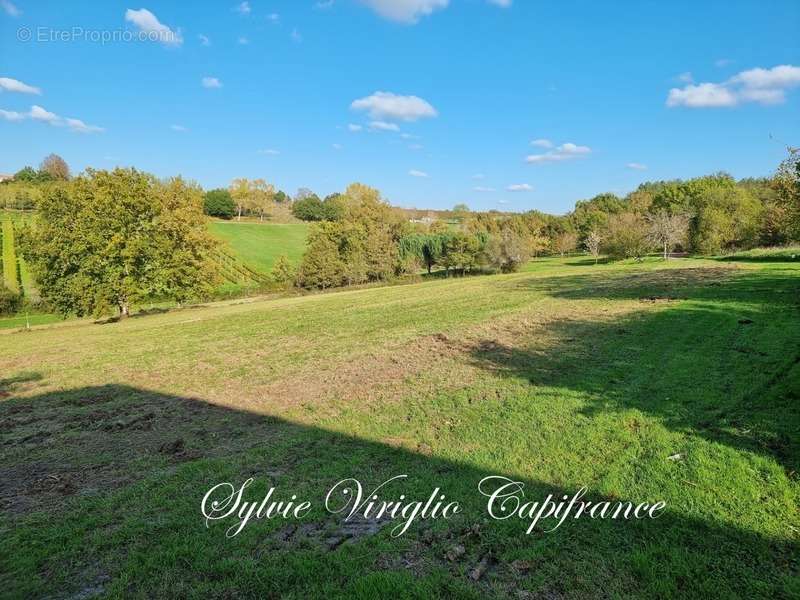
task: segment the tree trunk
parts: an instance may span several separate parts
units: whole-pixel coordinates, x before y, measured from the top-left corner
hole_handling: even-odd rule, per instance
[[[240,206],[238,206],[238,212],[237,221],[240,221],[241,219],[242,211],[242,207]]]
[[[664,242],[664,260],[668,260],[667,244],[668,243]]]
[[[129,306],[127,302],[128,301],[120,301],[119,304],[119,311],[120,315],[119,315],[121,319],[129,316]]]

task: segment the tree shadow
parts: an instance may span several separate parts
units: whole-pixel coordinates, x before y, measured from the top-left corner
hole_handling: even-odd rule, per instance
[[[0,471],[0,572],[11,576],[5,593],[18,597],[91,595],[162,597],[379,597],[400,594],[409,597],[638,597],[789,596],[796,588],[797,546],[786,539],[776,539],[668,507],[659,519],[638,521],[570,520],[554,532],[545,533],[541,526],[526,536],[527,520],[489,520],[476,484],[485,477],[510,474],[489,472],[463,461],[453,461],[370,440],[186,398],[120,385],[104,385],[11,399],[0,403],[0,436],[4,457]],[[418,521],[403,538],[390,537],[391,523],[362,521],[347,524],[318,508],[304,521],[256,521],[233,540],[223,534],[232,521],[205,527],[200,511],[201,498],[213,484],[256,478],[252,500],[260,500],[270,484],[284,500],[291,492],[320,506],[327,490],[341,479],[356,477],[370,488],[400,473],[410,477],[390,493],[424,501],[436,487],[463,505],[463,512],[452,520]],[[523,477],[527,499],[536,500],[574,494],[577,490]],[[528,359],[524,355],[512,355],[501,368],[521,369]],[[616,501],[590,492],[586,499]],[[637,503],[658,498],[622,498]]]
[[[540,386],[555,386],[580,391],[589,399],[584,415],[633,408],[660,418],[667,427],[742,450],[775,458],[793,478],[800,468],[800,277],[794,274],[737,272],[729,269],[696,268],[617,275],[580,275],[515,282],[516,289],[543,293],[552,297],[570,299],[638,301],[623,317],[586,321],[580,319],[556,321],[530,336],[523,335],[512,343],[486,339],[471,348],[472,361],[480,367]],[[542,338],[552,340],[542,347]]]

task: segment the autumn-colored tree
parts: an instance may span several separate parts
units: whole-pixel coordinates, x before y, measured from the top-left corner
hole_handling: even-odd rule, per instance
[[[45,173],[53,180],[60,180],[65,181],[70,178],[70,170],[68,165],[63,158],[56,154],[51,154],[44,158],[40,166],[40,173]]]
[[[649,236],[654,246],[658,247],[663,249],[663,256],[664,260],[668,259],[670,251],[677,245],[685,242],[687,238],[691,221],[690,215],[683,213],[678,213],[672,214],[663,208],[657,211],[649,214],[645,217],[649,226]]]

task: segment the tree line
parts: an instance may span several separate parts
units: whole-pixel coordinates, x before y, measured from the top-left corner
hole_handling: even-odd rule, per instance
[[[357,183],[322,200],[309,190],[301,190],[293,200],[263,180],[235,179],[229,188],[207,191],[179,177],[162,180],[134,169],[92,170],[73,178],[65,161],[51,154],[37,170],[27,167],[0,186],[0,200],[27,190],[39,214],[34,223],[19,228],[20,248],[51,308],[65,314],[128,314],[131,304],[154,298],[184,301],[210,296],[219,278],[212,258],[218,243],[209,235],[206,215],[224,205],[229,216],[254,215],[263,220],[280,204],[313,224],[302,261],[296,268],[284,257],[279,257],[270,276],[278,285],[317,289],[363,284],[438,269],[449,275],[477,272],[513,272],[533,257],[548,254],[564,255],[581,249],[594,257],[639,258],[657,250],[665,259],[674,251],[699,254],[713,254],[765,245],[779,245],[800,240],[800,151],[791,148],[771,178],[736,180],[724,173],[690,179],[644,183],[625,197],[605,193],[576,203],[574,210],[561,217],[534,211],[519,214],[472,212],[462,204],[451,211],[456,220],[409,219],[407,213],[390,205],[376,189]],[[1,290],[5,305],[12,303],[7,290]]]

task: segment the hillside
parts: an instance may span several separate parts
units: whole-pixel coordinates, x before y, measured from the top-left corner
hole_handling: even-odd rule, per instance
[[[235,256],[251,268],[262,273],[269,273],[275,261],[283,253],[295,264],[299,263],[305,248],[305,243],[309,226],[304,223],[260,223],[229,221],[214,221],[209,225],[213,234],[228,243]]]
[[[222,595],[233,588],[250,597],[372,597],[404,590],[408,597],[561,597],[566,589],[574,597],[790,597],[796,592],[798,514],[800,347],[800,265],[794,262],[742,262],[693,259],[593,265],[581,258],[532,262],[526,272],[187,309],[105,325],[62,325],[20,334],[0,334],[0,397],[0,435],[5,453],[0,472],[0,572],[11,575],[4,593],[21,598],[71,594],[97,588],[112,596]],[[570,518],[555,532],[525,534],[528,519],[489,520],[477,482],[496,474],[521,480],[529,500],[572,494],[585,485],[592,500],[666,501],[660,519],[626,522]],[[436,487],[465,507],[453,520],[416,521],[402,537],[359,520],[344,526],[321,508],[325,493],[337,481],[354,476],[370,488],[400,473],[411,476],[391,491],[423,502]],[[250,500],[260,499],[272,484],[279,499],[311,498],[314,508],[303,520],[254,520],[234,539],[224,537],[231,521],[205,523],[199,503],[212,484],[226,481],[238,484],[255,477]]]

